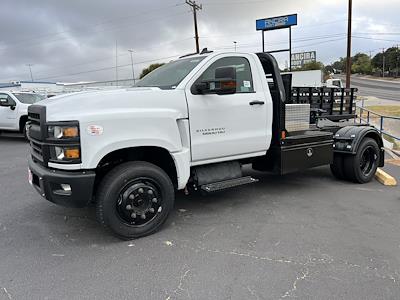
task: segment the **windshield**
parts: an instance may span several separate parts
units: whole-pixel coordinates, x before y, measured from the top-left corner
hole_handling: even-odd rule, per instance
[[[197,57],[191,58],[178,60],[167,64],[157,69],[150,73],[135,85],[135,87],[157,87],[163,89],[175,89],[184,78],[205,58],[203,57]]]
[[[42,95],[37,94],[19,93],[13,93],[13,94],[21,103],[28,104],[33,104],[40,101],[45,99],[46,97]]]

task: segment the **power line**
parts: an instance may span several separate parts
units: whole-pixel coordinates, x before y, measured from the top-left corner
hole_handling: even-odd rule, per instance
[[[380,41],[392,42],[396,43],[400,43],[400,41],[398,40],[393,40],[383,39],[375,38],[367,37],[357,36],[353,36],[354,38],[363,39],[371,40]]]
[[[67,77],[96,72],[110,70],[116,68],[115,64],[114,66],[102,68],[95,69],[84,71],[74,73],[64,74],[59,75],[55,76],[48,77],[42,78],[37,79],[39,80],[45,80],[63,77]],[[168,59],[176,58],[180,55],[175,55],[173,56],[165,57],[149,60],[137,62],[136,64],[150,63],[151,62],[163,60]],[[119,68],[129,67],[131,66],[130,62],[129,64],[119,65],[116,67]]]
[[[336,37],[345,36],[345,33],[337,33],[339,34],[334,34],[321,36],[311,37],[305,37],[297,39],[293,39],[293,43],[299,43],[303,42],[320,40],[329,39]],[[281,42],[274,42],[267,44],[270,46],[274,46],[284,44],[288,43],[286,42],[288,41],[283,41]],[[237,48],[242,48],[250,46],[252,47],[259,44],[252,43],[250,44],[240,44],[240,47]],[[233,47],[231,46],[222,46],[217,49],[230,49]],[[344,38],[340,38],[339,40],[343,39]]]
[[[75,64],[72,64],[60,66],[49,68],[46,69],[46,73],[40,72],[36,74],[36,76],[40,75],[43,76],[48,75],[46,76],[54,76],[51,74],[49,75],[48,72],[50,70],[56,71],[61,69],[63,70],[67,68],[74,68],[86,65],[88,65],[100,62],[107,61],[114,59],[116,59],[111,56],[110,56],[98,59],[87,62]],[[192,38],[193,37],[188,37],[188,38],[176,40],[168,42],[158,44],[155,46],[150,47],[146,47],[146,51],[153,49],[159,49],[161,45],[162,46],[176,44],[185,41],[191,40]],[[25,76],[25,73],[19,73],[21,74],[16,74],[12,76],[14,77],[20,77]],[[128,53],[124,53],[122,54],[118,54],[118,58],[124,57],[129,55]],[[1,80],[7,80],[10,78],[8,77],[2,77]],[[135,51],[139,53],[139,50]]]
[[[133,15],[116,18],[111,19],[91,25],[85,25],[85,27],[83,27],[72,29],[65,30],[36,36],[31,36],[30,38],[18,40],[17,41],[5,42],[9,45],[19,44],[28,41],[38,39],[47,38],[47,37],[59,35],[71,32],[77,31],[81,32],[81,30],[86,31],[88,27],[94,27],[103,26],[101,25],[117,22],[123,20],[139,17],[145,15],[156,12],[157,11],[164,11],[167,9],[182,6],[184,5],[184,3],[180,3],[178,4],[170,5],[165,7],[154,9],[149,10]]]
[[[142,22],[139,22],[123,26],[125,27],[121,29],[117,28],[122,26],[114,26],[114,28],[109,28],[101,30],[81,30],[87,33],[95,34],[96,33],[102,33],[110,31],[119,30],[125,30],[129,28],[129,27],[142,25],[151,22],[155,20],[163,20],[170,19],[174,18],[179,15],[183,15],[187,14],[186,10],[185,12],[181,12],[174,14],[169,14],[168,16],[164,17],[158,17],[152,18]],[[41,46],[64,40],[69,40],[73,38],[71,37],[61,37],[51,40],[50,40],[43,42],[39,42],[31,44],[27,43],[24,47],[24,48],[28,48],[39,46]],[[8,46],[3,46],[5,47],[0,48],[0,51],[3,51],[7,50]],[[80,42],[81,45],[85,43]]]

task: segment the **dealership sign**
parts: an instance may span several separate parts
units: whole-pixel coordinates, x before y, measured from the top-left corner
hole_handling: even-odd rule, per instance
[[[257,20],[256,23],[256,29],[259,30],[267,31],[268,30],[272,30],[286,28],[296,25],[297,25],[297,14],[292,14],[294,15],[290,15],[277,17],[262,19]]]
[[[297,67],[302,67],[306,64],[312,62],[316,62],[316,51],[308,51],[310,52],[294,53],[291,56],[291,63],[292,67],[296,68]]]

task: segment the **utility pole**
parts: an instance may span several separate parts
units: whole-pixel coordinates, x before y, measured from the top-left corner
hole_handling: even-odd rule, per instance
[[[351,64],[352,66],[351,57],[351,52],[352,32],[352,0],[349,0],[348,7],[348,24],[347,43],[347,51],[346,70],[346,88],[350,88],[351,84]]]
[[[134,53],[133,49],[129,49],[128,52],[129,50],[131,58],[132,74],[133,82],[135,85],[135,75],[134,70],[133,55],[133,51]]]
[[[234,45],[235,52],[237,52],[237,41],[233,41]]]
[[[116,86],[118,86],[118,44],[116,39],[115,50],[115,64],[116,80]]]
[[[33,64],[28,64],[25,66],[28,66],[30,71],[31,80],[33,83],[34,79],[33,81],[32,69],[31,66],[32,68]]]
[[[383,61],[382,70],[382,76],[384,79],[385,75],[385,48],[382,48]]]
[[[194,25],[195,33],[196,49],[196,53],[200,53],[199,38],[198,32],[197,17],[197,10],[202,10],[202,5],[199,5],[195,3],[197,2],[190,0],[186,0],[186,4],[187,4],[193,9]]]
[[[398,77],[399,73],[399,46],[397,43],[396,54],[396,78]]]

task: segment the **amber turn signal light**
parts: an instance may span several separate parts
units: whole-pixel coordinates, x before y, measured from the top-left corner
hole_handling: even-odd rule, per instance
[[[64,154],[65,158],[70,159],[79,159],[80,157],[80,150],[76,148],[71,148],[73,149],[66,149],[64,150]]]

